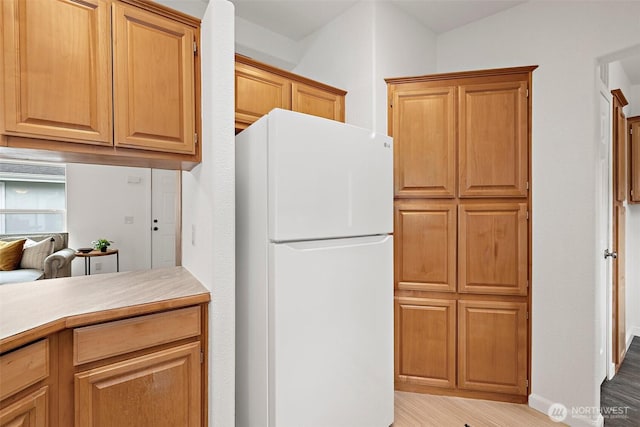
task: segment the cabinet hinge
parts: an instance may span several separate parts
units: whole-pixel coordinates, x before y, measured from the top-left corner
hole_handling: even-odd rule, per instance
[[[526,215],[526,220],[529,220],[529,213],[527,210]]]
[[[198,49],[197,44],[194,40],[193,43],[193,51],[196,56],[198,53]]]
[[[527,310],[526,314],[526,318],[528,321],[529,317],[529,314]]]
[[[526,185],[526,189],[528,192],[529,188],[529,183],[527,180]]]
[[[529,89],[526,89],[526,96],[528,99],[529,95]]]
[[[632,134],[632,128],[629,129],[629,134],[633,135]]]
[[[198,144],[198,134],[196,133],[194,133],[194,143],[197,144]]]
[[[201,350],[200,355],[200,363],[202,364],[204,361],[204,354]]]
[[[525,383],[526,387],[529,387],[529,383],[528,379],[524,381],[526,382]]]

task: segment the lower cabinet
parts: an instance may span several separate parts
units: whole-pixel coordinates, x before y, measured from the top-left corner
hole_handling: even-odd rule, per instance
[[[495,393],[498,400],[518,401],[518,396],[527,397],[527,349],[528,343],[527,302],[435,298],[408,296],[396,296],[395,301],[395,387],[400,390],[419,391],[476,396],[480,393]]]
[[[75,425],[79,427],[105,426],[134,427],[140,426],[169,427],[179,426],[190,427],[200,426],[201,377],[200,360],[200,344],[196,342],[161,351],[124,361],[81,372],[75,375],[76,412]]]
[[[110,321],[84,323],[73,329],[64,329],[37,341],[0,354],[0,427],[199,427],[207,424],[207,391],[206,345],[207,303]]]
[[[396,380],[405,383],[454,389],[456,385],[456,302],[452,300],[443,300],[423,298],[397,297],[395,301],[395,360]]]
[[[18,400],[0,411],[0,427],[42,427],[49,426],[48,413],[48,387],[45,386],[30,394]]]

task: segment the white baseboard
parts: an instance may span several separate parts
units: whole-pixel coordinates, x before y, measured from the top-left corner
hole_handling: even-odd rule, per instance
[[[604,419],[601,414],[598,414],[597,419],[593,420],[582,418],[572,417],[571,412],[571,408],[568,408],[568,413],[566,418],[563,422],[568,425],[574,427],[604,427]],[[528,403],[530,407],[546,415],[547,415],[550,407],[556,403],[542,396],[534,394],[529,395]]]

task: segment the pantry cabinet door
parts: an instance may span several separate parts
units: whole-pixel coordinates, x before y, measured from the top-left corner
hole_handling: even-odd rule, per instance
[[[395,297],[395,379],[397,383],[413,384],[446,388],[455,388],[456,380],[456,300],[404,297]]]
[[[455,194],[456,170],[455,105],[455,87],[447,86],[414,90],[397,90],[393,92],[392,109],[392,124],[394,143],[394,189],[396,197],[426,197],[453,198]]]
[[[459,87],[459,116],[458,121],[459,143],[459,197],[527,197],[528,163],[528,90],[526,81],[507,82],[464,85]]]
[[[491,204],[464,204],[459,206],[458,261],[458,290],[462,293],[496,294],[509,295],[526,295],[528,288],[528,248],[527,207],[526,203],[493,203]]]
[[[479,301],[464,300],[458,302],[458,387],[462,389],[520,395],[527,395],[527,304],[523,302]]]
[[[2,14],[3,64],[2,76],[4,111],[3,117],[4,127],[3,132],[20,136],[56,139],[106,145],[112,145],[111,106],[112,92],[111,71],[110,26],[108,8],[105,0],[3,0],[0,4]]]
[[[420,200],[396,200],[395,205],[395,222],[394,226],[395,246],[395,277],[396,289],[405,290],[455,292],[456,288],[456,226],[457,218],[456,205],[452,203],[442,203]]]

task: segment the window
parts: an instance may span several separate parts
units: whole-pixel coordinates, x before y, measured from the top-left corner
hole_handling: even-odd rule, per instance
[[[0,234],[12,234],[62,232],[66,230],[66,170],[65,165],[28,162],[18,162],[3,160],[0,163]]]

